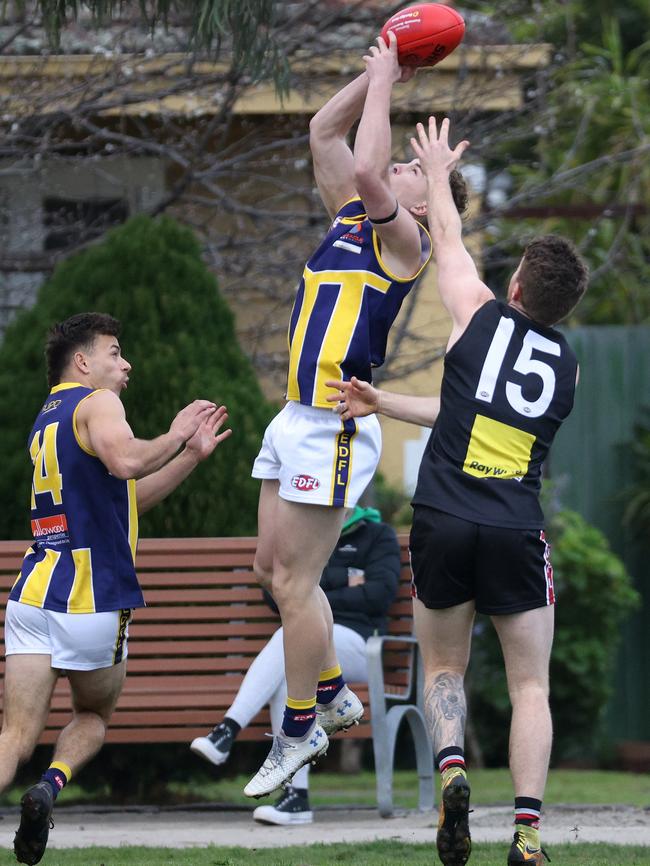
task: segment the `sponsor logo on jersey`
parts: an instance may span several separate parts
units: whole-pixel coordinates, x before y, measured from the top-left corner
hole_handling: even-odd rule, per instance
[[[68,530],[67,520],[65,514],[60,514],[49,517],[31,520],[32,533],[35,539],[43,537],[52,537],[67,534]]]
[[[354,253],[360,253],[363,246],[364,240],[362,232],[362,223],[358,221],[352,229],[341,235],[338,239],[333,242],[333,247],[341,248]]]
[[[294,475],[291,480],[291,485],[299,491],[305,491],[316,490],[320,487],[320,483],[317,478],[303,474],[298,475]]]
[[[52,400],[44,404],[41,411],[42,414],[51,411],[55,409],[63,402],[59,399],[55,399],[57,400]]]
[[[481,415],[477,413],[473,426],[471,436],[463,466],[463,471],[478,478],[495,479],[511,479],[521,481],[528,472],[535,436],[520,429]]]

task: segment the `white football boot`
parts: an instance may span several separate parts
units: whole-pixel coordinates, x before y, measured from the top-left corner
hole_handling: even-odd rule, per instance
[[[340,691],[336,697],[328,704],[316,704],[317,721],[329,737],[341,730],[346,730],[354,725],[358,725],[363,716],[364,710],[362,703],[355,693],[350,690],[346,685]]]
[[[286,737],[282,732],[273,738],[273,745],[262,767],[244,788],[244,794],[249,797],[259,798],[290,782],[294,775],[300,767],[325,755],[329,744],[327,735],[318,722],[314,721],[307,735],[301,738]]]

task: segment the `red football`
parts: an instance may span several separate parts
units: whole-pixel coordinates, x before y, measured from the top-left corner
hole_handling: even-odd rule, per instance
[[[451,53],[459,44],[464,36],[465,24],[460,14],[448,6],[437,3],[422,3],[405,8],[395,14],[386,22],[381,31],[381,35],[388,44],[387,32],[392,29],[397,39],[399,63],[404,66],[433,66]]]

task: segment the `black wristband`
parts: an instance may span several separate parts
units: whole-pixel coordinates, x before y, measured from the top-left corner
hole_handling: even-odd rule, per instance
[[[372,217],[368,216],[369,221],[374,224],[386,224],[394,220],[398,216],[400,205],[397,201],[395,209],[390,215],[384,218],[378,219],[373,219]]]

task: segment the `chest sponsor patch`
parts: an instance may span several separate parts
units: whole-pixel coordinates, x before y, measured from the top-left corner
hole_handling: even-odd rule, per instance
[[[527,475],[532,449],[537,437],[522,430],[478,414],[475,419],[463,467],[464,472],[480,478],[521,480]]]
[[[51,538],[62,537],[67,536],[68,528],[66,514],[60,514],[49,517],[31,520],[32,535],[36,540],[44,537]]]
[[[338,239],[333,243],[333,247],[341,248],[353,253],[360,254],[362,250],[362,247],[348,241],[342,239]]]

